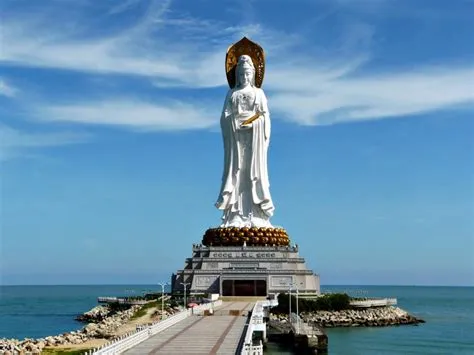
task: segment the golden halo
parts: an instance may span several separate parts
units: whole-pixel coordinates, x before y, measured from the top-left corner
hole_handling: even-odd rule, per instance
[[[255,67],[255,85],[260,88],[262,86],[265,69],[265,55],[262,47],[243,36],[243,38],[229,47],[227,51],[225,64],[227,80],[229,84],[230,88],[234,88],[236,79],[235,76],[235,72],[238,59],[241,55],[248,55],[250,56]]]

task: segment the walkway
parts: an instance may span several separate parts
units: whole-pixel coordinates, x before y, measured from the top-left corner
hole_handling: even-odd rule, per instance
[[[134,354],[138,355],[153,354],[178,354],[183,355],[192,354],[197,355],[201,354],[212,355],[222,354],[227,355],[235,354],[244,331],[247,319],[247,311],[252,311],[253,303],[249,302],[224,302],[222,306],[215,308],[215,316],[192,316],[159,333],[124,353],[129,355]],[[234,315],[238,310],[240,315]]]

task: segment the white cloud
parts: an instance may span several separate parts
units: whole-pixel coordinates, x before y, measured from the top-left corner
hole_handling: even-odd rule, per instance
[[[71,132],[28,132],[16,129],[1,123],[0,124],[0,161],[4,161],[15,157],[22,156],[31,149],[38,148],[50,147],[82,143],[89,139],[89,135],[83,133]]]
[[[2,51],[0,51],[0,62],[20,66],[64,69],[91,73],[132,75],[152,78],[157,82],[172,83],[192,87],[213,87],[225,84],[225,74],[222,70],[223,57],[217,67],[213,60],[219,53],[222,57],[222,37],[234,37],[243,31],[252,30],[247,27],[237,27],[228,28],[224,36],[217,28],[224,29],[216,23],[188,17],[171,18],[166,16],[170,1],[162,3],[155,0],[138,22],[110,35],[89,35],[88,30],[78,26],[65,29],[56,24],[56,28],[49,26],[50,20],[47,12],[38,15],[35,19],[19,18],[3,21],[0,28],[2,32]],[[73,22],[78,20],[69,12],[63,20]],[[189,40],[175,40],[184,33]],[[201,38],[192,37],[199,33]],[[205,68],[204,72],[195,68]],[[188,33],[193,28],[193,34]],[[175,34],[170,37],[170,31]]]
[[[51,16],[48,8],[32,17],[27,17],[14,14],[0,24],[2,35],[2,51],[0,51],[0,63],[18,66],[62,69],[87,73],[111,75],[127,75],[140,76],[151,80],[159,87],[181,87],[204,88],[222,86],[226,85],[226,78],[223,70],[225,51],[230,42],[239,40],[243,35],[258,38],[260,43],[264,42],[267,50],[276,53],[284,48],[288,44],[296,41],[295,36],[280,32],[264,30],[259,23],[242,25],[208,20],[170,11],[171,1],[151,1],[149,7],[135,23],[125,25],[111,33],[104,30],[98,31],[87,26],[87,19],[77,18],[79,12],[65,12],[57,22],[52,24],[50,20]],[[109,10],[114,14],[134,5],[140,0],[131,0]]]
[[[411,71],[374,72],[370,70],[371,50],[375,28],[363,22],[353,21],[343,25],[343,31],[324,47],[305,45],[304,39],[266,28],[257,23],[248,23],[244,26],[196,18],[183,13],[178,16],[170,10],[170,1],[160,2],[154,1],[139,21],[111,34],[106,31],[95,32],[83,27],[88,21],[73,17],[78,12],[70,12],[54,24],[47,26],[51,21],[47,11],[32,18],[10,17],[2,23],[3,45],[0,54],[0,62],[21,66],[55,68],[111,75],[131,75],[147,78],[158,88],[183,87],[206,88],[226,85],[223,63],[227,45],[243,34],[254,35],[266,50],[268,60],[264,86],[270,99],[270,107],[275,115],[303,125],[330,124],[410,115],[455,107],[473,102],[473,67],[455,64],[433,69],[418,62]],[[146,130],[175,130],[209,128],[216,124],[222,102],[213,102],[212,107],[181,103],[153,104],[125,97],[108,96],[104,92],[104,102],[87,100],[78,103],[46,105],[37,102],[34,109],[44,121],[63,121],[92,124],[115,125]],[[138,6],[136,0],[129,0],[111,9],[106,16],[111,16]],[[358,1],[339,0],[337,7],[362,2]],[[306,48],[305,52],[295,50],[295,46]],[[372,5],[375,1],[369,0],[364,5]]]
[[[126,11],[133,7],[138,5],[139,4],[141,0],[123,0],[123,1],[113,7],[109,10],[108,14],[113,15],[121,13]]]
[[[357,68],[357,60],[354,66],[339,67],[332,70],[320,70],[310,67],[302,67],[298,69],[277,72],[274,78],[270,79],[269,87],[271,94],[271,105],[274,110],[282,112],[286,118],[295,122],[308,125],[329,124],[395,117],[399,117],[455,107],[461,105],[474,103],[474,90],[472,84],[474,80],[474,67],[421,68],[410,72],[350,76],[351,72]],[[312,79],[310,85],[301,85],[305,76]]]
[[[17,94],[18,90],[6,82],[4,79],[0,78],[0,95],[2,95],[8,97],[13,97]]]
[[[172,102],[167,105],[157,105],[135,100],[126,100],[88,102],[66,105],[53,105],[40,107],[37,112],[39,117],[44,120],[51,121],[60,121],[87,124],[112,125],[121,126],[144,131],[201,129],[208,128],[219,123],[219,110],[210,110],[204,107],[195,106],[178,102]]]
[[[4,34],[3,39],[4,44],[0,56],[1,60],[7,63],[14,63],[21,66],[44,67],[110,74],[127,74],[147,76],[160,76],[173,78],[181,76],[181,70],[173,59],[160,58],[152,59],[125,46],[125,39],[119,38],[108,38],[92,40],[74,40],[43,36],[39,33],[35,36],[31,35],[32,30],[25,31],[25,37],[7,27],[3,29]]]

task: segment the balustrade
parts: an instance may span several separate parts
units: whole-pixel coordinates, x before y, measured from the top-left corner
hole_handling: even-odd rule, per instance
[[[241,350],[241,355],[263,355],[263,345],[261,339],[258,344],[254,344],[253,339],[253,335],[254,331],[264,331],[264,338],[266,335],[266,325],[264,321],[265,312],[265,308],[272,307],[278,305],[278,300],[268,300],[264,301],[257,301],[255,305],[252,310],[251,316],[249,321],[245,337],[244,343]]]
[[[200,314],[205,310],[213,308],[221,305],[223,301],[219,300],[214,302],[209,303],[194,307],[194,308],[185,310],[174,315],[164,320],[154,323],[150,326],[145,327],[139,326],[135,332],[129,333],[98,348],[85,353],[87,355],[110,355],[122,353],[146,340],[156,334],[161,332],[193,314]]]

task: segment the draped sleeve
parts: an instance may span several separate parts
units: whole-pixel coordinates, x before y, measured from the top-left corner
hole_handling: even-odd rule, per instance
[[[270,137],[271,131],[271,127],[270,114],[268,106],[268,102],[265,94],[263,90],[262,89],[258,89],[258,109],[259,111],[263,112],[264,130],[264,136],[267,144]]]
[[[235,143],[234,130],[235,132],[234,121],[232,118],[232,90],[229,90],[226,97],[220,120],[220,123],[222,134],[224,150],[224,166],[221,183],[221,187],[216,205],[217,209],[225,209],[229,202],[229,198],[234,188],[235,180],[233,177],[235,148]]]
[[[221,114],[220,123],[223,141],[224,151],[224,167],[222,179],[223,185],[227,176],[228,176],[230,159],[231,131],[231,101],[230,103],[231,97],[231,90],[229,90],[226,96],[223,109]]]

